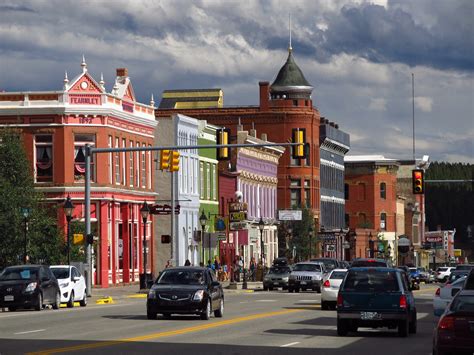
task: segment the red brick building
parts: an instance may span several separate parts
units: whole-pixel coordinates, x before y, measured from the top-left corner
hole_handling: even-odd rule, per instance
[[[312,209],[315,218],[319,218],[320,210],[320,138],[319,134],[320,120],[320,114],[317,108],[313,106],[311,95],[313,88],[307,81],[302,72],[295,62],[290,48],[287,60],[279,72],[275,80],[271,85],[267,82],[259,82],[259,93],[260,101],[258,106],[225,107],[193,109],[160,108],[155,112],[158,119],[169,117],[176,112],[207,121],[215,125],[230,128],[232,136],[237,137],[237,128],[240,124],[243,130],[250,131],[253,127],[259,132],[266,133],[268,140],[274,142],[286,142],[291,138],[293,128],[299,128],[304,130],[306,139],[310,146],[308,159],[299,161],[291,158],[289,148],[279,160],[278,175],[277,208],[281,209],[305,205]]]
[[[117,76],[111,92],[107,94],[103,78],[98,82],[91,76],[84,59],[81,64],[82,72],[70,81],[65,74],[63,89],[58,91],[24,92],[0,92],[0,125],[21,129],[26,150],[34,172],[35,187],[45,195],[47,203],[62,205],[69,194],[75,206],[73,220],[84,221],[84,178],[85,170],[84,149],[86,144],[97,148],[118,147],[143,147],[153,145],[154,130],[157,124],[154,115],[153,101],[149,105],[136,102],[132,85],[126,69],[117,69]],[[138,275],[143,272],[143,225],[139,210],[144,201],[152,202],[156,199],[152,184],[153,179],[152,156],[150,152],[98,154],[92,157],[91,214],[92,230],[99,239],[96,245],[93,265],[94,275],[93,283],[105,287],[115,283],[138,281]],[[151,222],[146,227],[149,250],[152,250],[153,239]],[[66,220],[63,209],[59,207],[58,224],[66,230]],[[147,265],[150,270],[154,262],[150,254]]]

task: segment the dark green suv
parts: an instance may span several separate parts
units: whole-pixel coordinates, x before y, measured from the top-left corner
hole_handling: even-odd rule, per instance
[[[410,333],[416,333],[417,323],[416,307],[413,295],[401,270],[392,268],[380,267],[356,267],[348,270],[346,277],[340,287],[337,302],[337,333],[342,336],[346,335],[351,331],[355,332],[360,327],[369,327],[373,328],[384,327],[391,329],[398,328],[398,336],[405,337]]]

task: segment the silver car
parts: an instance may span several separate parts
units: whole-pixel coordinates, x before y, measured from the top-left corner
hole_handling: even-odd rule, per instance
[[[347,269],[334,269],[328,274],[323,278],[323,282],[321,294],[321,310],[327,310],[331,308],[331,305],[334,309],[336,308],[337,298],[340,286],[347,272]]]
[[[272,290],[275,288],[281,288],[285,291],[288,287],[289,278],[291,271],[290,267],[286,266],[272,266],[264,277],[263,284],[263,290]]]
[[[306,291],[307,289],[311,289],[320,293],[321,291],[321,285],[323,277],[326,273],[325,269],[324,264],[320,263],[310,262],[302,262],[295,265],[290,275],[289,280],[288,288],[289,292],[299,292],[301,288],[301,290]]]

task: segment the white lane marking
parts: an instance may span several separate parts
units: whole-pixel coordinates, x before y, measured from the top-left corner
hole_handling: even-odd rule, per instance
[[[45,329],[40,329],[36,330],[27,331],[15,333],[13,334],[16,335],[26,334],[40,332],[47,330]]]
[[[254,302],[276,302],[276,300],[267,300],[263,299],[265,300],[257,300]]]
[[[299,342],[293,342],[291,343],[286,344],[279,346],[282,347],[288,347],[301,343]]]
[[[296,301],[296,303],[305,302],[309,302],[316,303],[318,302],[314,299],[310,299],[312,300],[300,300]]]

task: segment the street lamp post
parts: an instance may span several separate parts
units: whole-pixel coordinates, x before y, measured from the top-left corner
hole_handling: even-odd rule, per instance
[[[204,237],[205,227],[207,223],[208,218],[206,216],[203,210],[199,220],[201,227],[202,232],[201,233],[201,240],[202,258],[202,262],[203,266],[205,266],[204,257]],[[209,237],[209,258],[210,256],[210,235]]]
[[[369,239],[369,257],[372,258],[374,257],[374,243],[373,238],[371,232],[369,232],[368,241]]]
[[[309,233],[309,259],[313,258],[312,257],[312,240],[313,232],[313,228],[314,227],[310,226],[308,231]]]
[[[262,267],[264,267],[264,248],[263,237],[263,233],[265,225],[265,224],[262,217],[261,217],[259,222],[258,225],[260,231],[261,251],[261,255]]]
[[[30,208],[21,208],[21,211],[23,215],[24,219],[24,264],[26,264],[28,260],[27,251],[27,246],[28,242],[27,240],[28,222],[28,218],[30,214],[31,211]]]
[[[70,265],[70,223],[72,219],[72,215],[74,210],[74,206],[71,200],[70,195],[68,195],[63,207],[67,222],[67,251],[68,265]]]
[[[143,226],[143,273],[141,278],[140,276],[140,289],[146,289],[147,287],[148,276],[147,271],[147,242],[146,237],[147,239],[146,227],[148,216],[149,218],[150,211],[149,207],[146,201],[145,200],[140,210],[141,218],[142,216]]]
[[[391,257],[391,251],[392,249],[390,244],[388,244],[387,248],[387,252],[388,258],[390,261]]]

